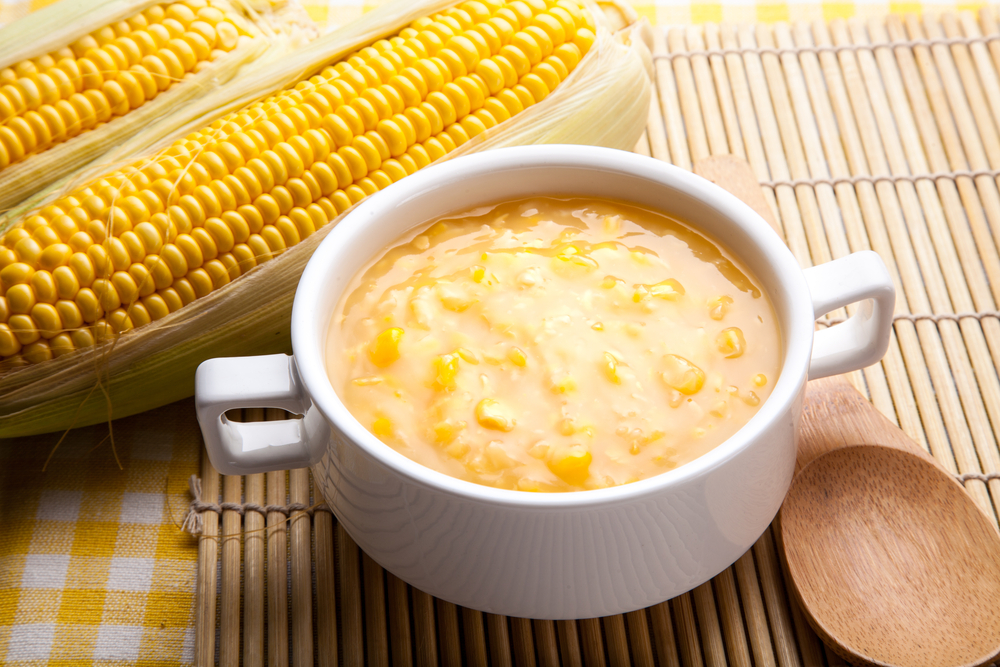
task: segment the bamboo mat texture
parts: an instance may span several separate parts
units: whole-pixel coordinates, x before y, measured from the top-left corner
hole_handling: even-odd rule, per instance
[[[656,32],[655,95],[647,131],[635,150],[686,168],[707,155],[734,153],[749,161],[798,261],[805,267],[868,248],[880,253],[897,285],[897,315],[890,349],[882,363],[852,375],[852,381],[879,409],[960,478],[981,507],[995,519],[1000,509],[1000,382],[996,369],[1000,354],[1000,188],[1000,27],[995,10],[980,13],[789,25],[701,25]],[[233,503],[220,515],[206,510],[200,547],[195,664],[396,665],[720,665],[789,667],[844,664],[821,644],[789,598],[771,529],[727,571],[689,593],[659,605],[624,615],[564,622],[500,617],[458,607],[408,587],[361,552],[312,492],[307,470],[220,478],[203,455],[202,500]],[[240,503],[297,508],[286,525],[283,513],[247,510]],[[283,413],[268,410],[244,418],[283,418]]]

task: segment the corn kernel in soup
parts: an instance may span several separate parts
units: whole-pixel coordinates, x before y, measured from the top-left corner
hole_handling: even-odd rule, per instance
[[[729,251],[674,218],[618,202],[591,199],[537,198],[484,207],[441,219],[389,249],[351,282],[332,320],[327,349],[328,374],[350,412],[379,439],[418,463],[455,477],[490,486],[528,491],[569,491],[610,487],[648,478],[697,458],[730,437],[753,416],[769,395],[779,371],[780,339],[772,307],[752,276]]]

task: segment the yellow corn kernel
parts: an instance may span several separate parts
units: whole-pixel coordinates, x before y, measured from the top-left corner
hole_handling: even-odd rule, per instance
[[[722,330],[716,339],[716,345],[718,350],[727,358],[736,358],[741,356],[744,352],[746,346],[746,342],[742,331],[737,327],[733,327]]]
[[[505,413],[500,403],[493,399],[483,399],[477,406],[475,411],[478,423],[485,428],[492,430],[507,432],[512,431],[516,424],[516,420]]]
[[[440,284],[437,289],[439,298],[443,306],[447,309],[456,312],[461,312],[465,310],[475,302],[475,299],[471,298],[458,286],[451,284]]]
[[[712,319],[717,321],[722,320],[734,302],[734,301],[730,296],[722,295],[717,297],[713,298],[708,301],[709,315]]]
[[[450,418],[439,422],[434,425],[434,436],[436,441],[443,444],[448,444],[452,442],[463,429],[467,426],[464,421],[453,422]]]
[[[517,366],[524,367],[527,363],[527,357],[523,351],[516,347],[512,347],[508,352],[508,359]]]
[[[581,446],[558,448],[551,455],[547,463],[549,470],[566,483],[575,486],[581,486],[586,481],[590,474],[589,467],[592,461],[592,454]]]
[[[462,360],[474,365],[478,365],[479,361],[474,352],[466,348],[462,347],[456,350]]]
[[[768,380],[765,374],[756,374],[753,378],[753,382],[755,386],[759,387],[763,387],[767,384]]]
[[[723,400],[715,403],[710,410],[709,414],[717,418],[724,419],[731,413],[727,402]]]
[[[470,452],[471,448],[467,443],[457,440],[446,446],[444,450],[447,455],[455,459],[460,459],[466,456]]]
[[[574,391],[577,386],[575,379],[569,375],[564,375],[554,379],[551,388],[553,393],[564,394]]]
[[[618,374],[618,361],[610,352],[605,352],[602,366],[606,377],[614,384],[621,384],[621,379]]]
[[[551,448],[545,441],[539,441],[528,450],[529,455],[536,459],[543,460],[547,457]]]
[[[668,279],[659,283],[651,285],[636,285],[632,300],[637,303],[651,297],[656,297],[672,301],[675,301],[686,293],[683,287],[676,279]]]
[[[435,388],[441,390],[448,389],[452,389],[456,387],[456,379],[459,369],[459,361],[461,357],[458,353],[451,353],[435,357],[434,362],[436,373],[434,381]]]
[[[374,420],[372,428],[373,434],[382,439],[391,437],[392,433],[392,425],[390,419],[383,417],[379,417]]]
[[[386,367],[399,359],[400,355],[399,345],[404,332],[402,328],[391,328],[385,330],[378,335],[369,346],[368,351],[369,358],[377,367]]]
[[[664,356],[664,371],[660,374],[663,381],[672,388],[685,395],[692,395],[701,390],[705,380],[705,373],[698,367],[686,359],[677,355],[669,354]]]

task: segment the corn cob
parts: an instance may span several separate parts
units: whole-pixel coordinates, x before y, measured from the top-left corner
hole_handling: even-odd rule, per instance
[[[261,335],[246,335],[248,313],[221,301],[221,294],[248,285],[272,264],[298,267],[289,273],[275,267],[285,285],[300,272],[318,231],[363,198],[445,156],[501,143],[517,133],[500,131],[543,104],[593,49],[598,32],[592,14],[571,0],[473,0],[412,22],[392,37],[375,42],[325,66],[309,78],[186,135],[158,153],[84,184],[21,220],[0,239],[0,355],[6,368],[67,363],[68,386],[88,375],[73,360],[88,353],[107,354],[110,346],[141,339],[146,327],[170,338],[169,324],[191,323],[201,301],[243,316],[240,343],[259,353],[275,347]],[[62,407],[38,406],[6,394],[0,433],[39,431],[67,425],[49,420],[51,408],[69,419],[56,391],[42,394]],[[190,377],[182,385],[114,411],[129,413],[190,393]],[[17,410],[26,407],[38,417],[30,426],[12,424]],[[638,130],[626,132],[629,147],[641,131],[645,107],[629,117]],[[186,370],[191,377],[199,359],[233,352],[229,348],[205,353]],[[643,73],[638,105],[648,104],[648,86]],[[280,348],[287,346],[287,321],[278,330]],[[101,410],[83,417],[89,423],[101,419]],[[285,309],[292,294],[279,295]],[[14,379],[29,368],[7,372]],[[545,129],[544,115],[533,124]],[[39,382],[37,374],[21,388]],[[271,306],[256,307],[259,316]]]
[[[196,73],[208,63],[234,50],[241,33],[222,11],[204,1],[188,0],[187,4],[155,5],[122,21],[85,36],[68,46],[53,52],[0,69],[0,170],[117,116],[123,116],[181,80],[189,73]]]
[[[185,0],[173,3],[130,2],[125,17],[115,4],[108,23],[40,54],[32,45],[10,50],[9,61],[0,52],[0,210],[10,206],[89,161],[132,134],[141,130],[150,120],[173,110],[178,103],[202,92],[205,84],[218,85],[230,77],[244,63],[260,55],[268,42],[261,27],[228,4],[227,0]],[[20,26],[13,24],[0,33],[0,41]]]

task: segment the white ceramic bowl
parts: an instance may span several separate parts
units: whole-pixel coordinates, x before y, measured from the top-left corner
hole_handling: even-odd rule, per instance
[[[296,291],[291,326],[294,357],[282,355],[209,360],[197,370],[197,411],[211,460],[225,475],[312,466],[316,485],[354,541],[383,567],[418,588],[456,604],[510,616],[557,619],[604,616],[656,604],[700,585],[734,562],[756,541],[778,511],[793,474],[797,428],[806,379],[845,372],[877,362],[887,348],[894,298],[892,283],[878,255],[865,251],[803,272],[778,236],[751,208],[709,181],[659,161],[625,152],[585,146],[539,146],[497,150],[459,158],[415,173],[363,202],[327,236],[308,263]],[[490,202],[553,194],[615,198],[666,212],[692,224],[734,251],[755,275],[777,312],[783,346],[781,371],[772,393],[755,416],[729,440],[696,460],[653,478],[614,488],[559,494],[536,494],[480,486],[425,468],[380,442],[348,412],[327,378],[324,349],[331,316],[346,285],[363,266],[408,230],[449,213]],[[299,420],[244,424],[227,421],[225,410],[244,407],[281,407],[304,416]],[[832,309],[869,298],[850,321],[814,334],[814,319]]]

